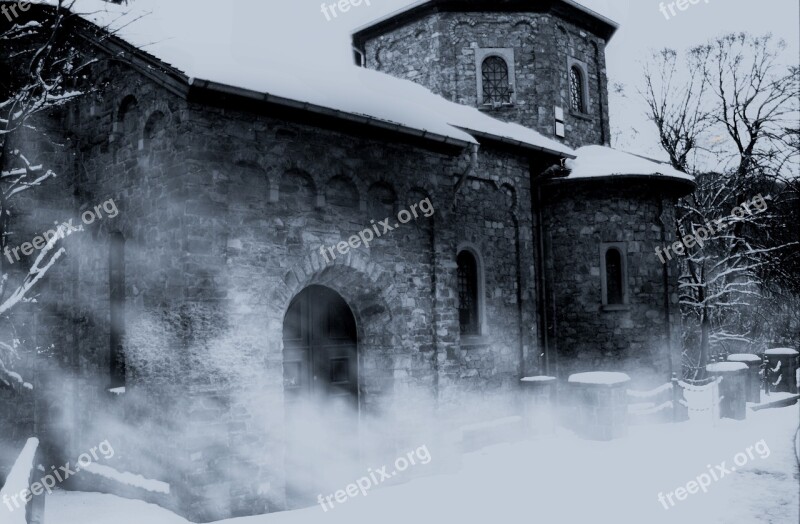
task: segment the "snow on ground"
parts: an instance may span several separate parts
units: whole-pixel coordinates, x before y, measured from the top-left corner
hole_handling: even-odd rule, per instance
[[[86,471],[118,482],[122,484],[139,488],[153,492],[169,494],[170,490],[169,484],[161,481],[146,478],[140,475],[133,474],[129,472],[121,472],[109,466],[94,463],[90,463],[82,468]]]
[[[740,362],[722,362],[709,364],[706,366],[706,370],[713,373],[718,372],[730,372],[749,369],[746,363]]]
[[[152,504],[99,493],[88,493],[57,491],[46,498],[45,524],[191,524],[187,520],[167,510]]]
[[[716,427],[693,423],[631,427],[629,437],[610,442],[582,441],[566,430],[547,438],[493,446],[464,456],[461,470],[456,474],[444,474],[416,479],[403,485],[373,489],[366,497],[358,496],[325,512],[318,506],[290,512],[226,520],[224,524],[348,524],[357,523],[460,522],[466,524],[493,522],[542,522],[570,524],[581,522],[714,524],[749,523],[786,524],[800,520],[800,477],[794,453],[794,435],[799,422],[797,405],[748,413],[748,421],[719,420]],[[69,524],[187,524],[186,520],[156,506],[99,494],[61,492],[47,499],[47,521]],[[668,510],[658,501],[658,494],[672,492],[724,462],[725,470],[737,469],[710,483],[705,493],[690,494]],[[741,467],[734,466],[734,457],[751,447],[753,458]]]

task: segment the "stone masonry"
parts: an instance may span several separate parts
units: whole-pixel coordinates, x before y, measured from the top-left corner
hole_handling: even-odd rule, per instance
[[[36,382],[38,429],[55,465],[108,438],[116,447],[119,468],[172,483],[180,513],[200,521],[286,509],[283,319],[292,299],[312,283],[338,292],[351,308],[357,324],[360,425],[386,446],[388,456],[418,443],[420,428],[449,429],[490,415],[497,417],[518,413],[519,378],[601,368],[652,370],[652,381],[668,380],[670,357],[665,334],[675,327],[675,310],[666,322],[662,266],[652,252],[660,237],[659,217],[672,221],[674,189],[640,182],[628,184],[544,182],[540,174],[561,159],[483,138],[474,166],[470,150],[322,119],[253,100],[182,85],[169,67],[132,51],[129,63],[100,61],[89,76],[101,89],[59,109],[41,123],[52,131],[50,143],[22,135],[14,137],[60,175],[46,192],[35,192],[20,206],[13,244],[23,243],[54,221],[64,221],[112,198],[120,214],[95,222],[65,240],[66,254],[44,284],[29,335],[34,346],[48,349],[23,371]],[[552,13],[440,12],[367,40],[366,66],[421,83],[448,99],[475,106],[475,48],[512,47],[516,69],[516,105],[488,111],[494,117],[519,122],[552,137],[554,106],[566,107],[569,60],[580,60],[588,70],[588,115],[565,114],[568,146],[608,142],[608,116],[603,39],[570,19],[560,20]],[[120,395],[110,393],[110,245],[114,234],[124,237],[126,391]],[[631,309],[614,313],[600,311],[599,242],[626,242]],[[468,339],[460,336],[456,257],[463,248],[477,253],[482,279],[482,333]],[[319,248],[333,245],[427,198],[436,211],[430,218],[420,217],[335,260],[324,260]],[[669,302],[674,308],[674,277],[667,275]],[[537,260],[540,241],[545,245],[544,260]]]
[[[610,139],[604,38],[572,23],[548,13],[482,12],[437,12],[375,35],[369,31],[356,35],[356,44],[363,46],[366,67],[422,84],[441,96],[457,103],[479,107],[492,117],[522,124],[554,139],[555,106],[564,108],[565,143],[573,147],[591,144],[608,144]],[[474,55],[482,49],[509,49],[513,57],[515,74],[515,99],[512,105],[495,108],[478,104],[477,77],[480,73]],[[585,113],[569,111],[568,74],[572,63],[579,63],[586,71],[587,105]]]

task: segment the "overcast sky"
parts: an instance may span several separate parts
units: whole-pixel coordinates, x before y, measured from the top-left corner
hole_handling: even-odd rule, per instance
[[[800,53],[800,2],[796,0],[707,0],[703,0],[667,20],[659,10],[659,2],[652,0],[582,0],[582,4],[616,21],[621,26],[607,48],[609,82],[621,82],[627,86],[629,95],[635,96],[635,86],[641,82],[641,64],[650,49],[667,46],[682,48],[694,46],[726,31],[747,31],[758,34],[769,32],[788,41],[787,60],[797,60]],[[261,33],[270,44],[256,51],[283,55],[284,59],[304,62],[308,65],[323,63],[327,65],[351,63],[350,35],[353,30],[377,18],[410,4],[414,0],[370,0],[371,6],[363,4],[328,21],[321,11],[321,0],[260,0],[258,17],[252,11],[241,9],[234,15],[233,38],[252,40],[253,32]],[[620,104],[612,99],[611,122],[620,128],[636,127],[642,134],[628,149],[653,155],[657,150],[642,118],[642,107],[637,104]]]

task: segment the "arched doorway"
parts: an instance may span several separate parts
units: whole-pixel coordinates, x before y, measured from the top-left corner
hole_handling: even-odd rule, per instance
[[[283,330],[284,394],[287,429],[286,463],[287,487],[287,502],[291,508],[313,503],[318,494],[334,488],[351,476],[354,465],[358,462],[358,409],[359,375],[356,323],[351,309],[339,294],[327,287],[312,285],[300,292],[292,301],[284,319]]]

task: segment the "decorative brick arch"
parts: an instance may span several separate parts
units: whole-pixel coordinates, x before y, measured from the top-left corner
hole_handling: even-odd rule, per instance
[[[353,250],[345,256],[339,255],[335,261],[326,262],[317,249],[287,272],[272,292],[268,303],[266,348],[271,358],[283,360],[283,335],[284,319],[293,298],[310,285],[322,285],[338,293],[344,300],[355,317],[358,349],[359,377],[359,406],[363,422],[373,415],[384,416],[399,399],[395,390],[398,381],[408,380],[405,373],[408,358],[423,358],[413,339],[407,335],[407,317],[403,310],[402,300],[394,286],[394,275],[371,261],[369,256]],[[403,378],[397,375],[397,370],[403,370]]]
[[[154,109],[148,113],[148,114],[141,129],[140,139],[142,144],[146,144],[160,131],[166,132],[171,121],[171,113],[162,111],[161,109]]]
[[[517,16],[512,21],[512,26],[515,27],[524,24],[526,24],[530,26],[532,30],[536,30],[536,21],[524,16]]]
[[[286,196],[281,188],[288,177],[298,177],[308,182],[308,188],[310,193],[309,197],[310,201],[309,203],[312,208],[318,208],[324,206],[324,195],[320,190],[318,178],[311,173],[304,169],[296,167],[288,167],[280,171],[280,175],[276,177],[276,182],[277,188],[276,192],[277,196],[275,200],[284,203]]]
[[[501,179],[498,183],[498,189],[506,193],[510,200],[509,211],[513,213],[518,209],[518,194],[514,184],[509,181],[505,179]]]
[[[243,148],[234,152],[232,156],[232,160],[234,164],[248,164],[254,166],[258,166],[259,168],[265,164],[263,160],[263,155],[254,151],[250,148]]]
[[[386,56],[385,57],[386,52],[383,46],[378,46],[373,50],[374,61],[376,65],[375,69],[378,71],[381,71],[383,66],[383,61],[385,60]]]
[[[553,33],[554,43],[557,47],[560,46],[564,46],[568,51],[574,47],[574,44],[572,36],[565,26],[559,22],[555,22],[553,29]]]
[[[391,204],[392,209],[390,213],[394,214],[398,212],[400,205],[398,191],[391,182],[384,180],[378,180],[369,185],[365,198],[367,211],[372,211],[373,207],[379,205],[380,203],[377,198],[382,190],[391,194],[392,201]]]
[[[410,195],[415,192],[422,193],[426,199],[428,197],[436,210],[437,204],[434,200],[434,192],[432,187],[426,182],[421,183],[423,184],[416,184],[408,188],[404,195],[403,199],[400,200],[400,205],[409,205],[415,203],[417,200]],[[444,204],[440,207],[444,208]]]
[[[289,172],[300,173],[310,178],[313,184],[313,189],[315,201],[315,207],[321,207],[325,205],[324,199],[324,195],[327,181],[327,177],[322,174],[317,168],[313,162],[309,163],[306,162],[286,161],[282,167],[277,183],[279,187],[281,179]]]
[[[473,28],[476,26],[477,22],[474,18],[464,18],[460,19],[454,20],[450,23],[449,32],[451,39],[454,44],[461,40],[461,36],[458,33],[459,26],[468,25]]]
[[[526,39],[535,44],[537,40],[536,35],[538,30],[537,23],[537,19],[532,19],[520,16],[514,19],[512,23],[512,29],[516,29],[523,25],[528,25],[530,28],[530,30],[526,36]]]
[[[143,127],[141,117],[138,113],[139,102],[136,96],[132,94],[128,94],[122,98],[114,113],[112,127],[109,139],[110,142],[119,142],[123,140],[126,132],[130,132],[129,142],[135,145],[139,131]],[[114,148],[114,160],[117,160],[118,149]]]
[[[325,195],[327,205],[328,201],[328,192],[331,188],[333,183],[339,180],[343,180],[351,184],[355,194],[356,203],[355,208],[362,211],[366,210],[366,199],[367,189],[360,178],[353,176],[349,173],[343,170],[330,176],[326,179],[321,187],[321,194]]]
[[[140,132],[140,138],[144,139],[147,126],[153,117],[160,113],[163,117],[163,122],[166,129],[171,125],[180,123],[178,118],[174,114],[173,110],[167,102],[163,100],[156,100],[146,104],[139,100],[139,107],[141,108],[146,107],[146,116],[141,119],[142,125]]]
[[[139,104],[138,100],[136,96],[132,94],[126,94],[122,99],[115,111],[114,120],[115,123],[122,122],[129,113],[137,108]]]
[[[271,321],[280,326],[278,332],[282,332],[283,319],[293,298],[305,288],[314,284],[327,286],[341,295],[348,304],[356,318],[359,345],[367,351],[371,348],[395,344],[400,334],[397,323],[398,319],[392,312],[392,306],[398,306],[401,302],[394,285],[392,275],[377,264],[373,263],[368,255],[356,250],[350,251],[346,256],[338,255],[336,260],[326,261],[317,249],[286,273],[271,295],[272,315]]]
[[[256,170],[266,179],[269,192],[268,198],[270,202],[277,202],[279,193],[279,181],[273,170],[263,168],[269,163],[264,160],[263,155],[256,153],[249,149],[236,151],[233,156],[233,162],[234,166],[242,166]]]
[[[389,177],[378,168],[373,169],[365,169],[361,175],[367,188],[371,187],[376,184],[385,184],[390,185],[398,196],[406,189],[407,183],[403,178],[397,179],[393,177]]]

